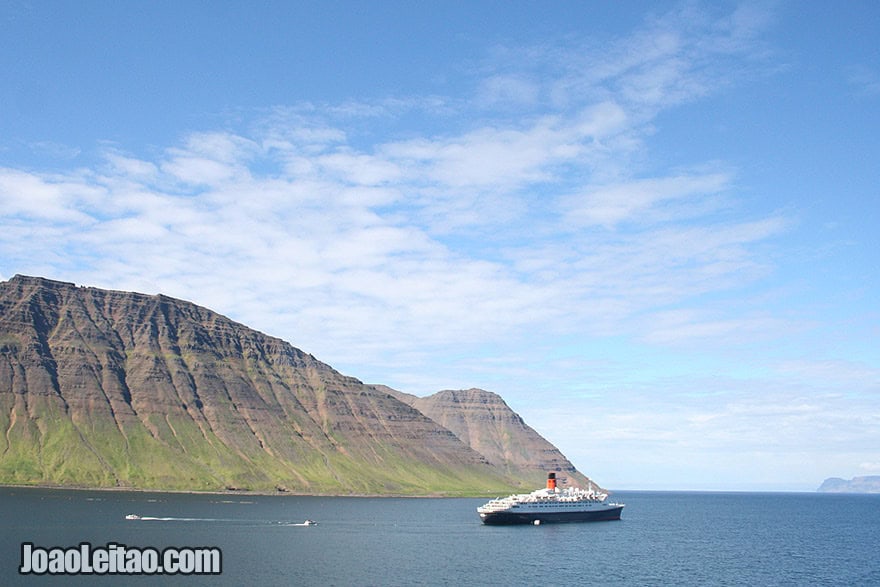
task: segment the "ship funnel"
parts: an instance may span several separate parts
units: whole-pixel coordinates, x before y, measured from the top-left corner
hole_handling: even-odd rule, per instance
[[[551,490],[555,490],[556,488],[556,474],[552,472],[548,474],[547,485],[547,489]]]

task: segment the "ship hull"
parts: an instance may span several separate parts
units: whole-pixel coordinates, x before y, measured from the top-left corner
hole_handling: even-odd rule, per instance
[[[520,512],[504,511],[481,513],[480,516],[484,524],[494,525],[533,524],[537,521],[541,523],[555,523],[601,521],[620,520],[623,505],[597,510],[554,512]]]

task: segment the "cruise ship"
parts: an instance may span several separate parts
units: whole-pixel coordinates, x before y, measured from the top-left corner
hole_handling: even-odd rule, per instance
[[[536,524],[540,523],[619,520],[624,506],[622,503],[609,502],[607,493],[591,489],[567,488],[557,488],[555,473],[549,473],[546,487],[527,494],[517,494],[502,498],[496,498],[477,508],[477,512],[484,524]]]

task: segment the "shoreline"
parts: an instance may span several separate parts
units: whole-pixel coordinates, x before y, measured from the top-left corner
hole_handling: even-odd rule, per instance
[[[412,494],[384,493],[380,494],[368,493],[315,493],[291,491],[275,491],[240,489],[218,490],[192,490],[122,487],[100,487],[78,486],[35,484],[12,484],[0,483],[0,489],[32,489],[55,490],[86,491],[126,493],[152,493],[197,495],[244,496],[272,496],[313,497],[344,497],[367,498],[402,498],[425,499],[460,498],[483,498],[490,494],[482,495],[453,495],[438,493],[416,495]]]

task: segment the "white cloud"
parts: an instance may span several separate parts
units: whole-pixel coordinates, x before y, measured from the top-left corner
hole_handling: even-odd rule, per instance
[[[76,202],[92,197],[101,191],[100,187],[81,182],[74,177],[41,176],[13,169],[0,169],[0,201],[4,216],[14,217],[19,216],[38,221],[70,222],[77,223],[89,223],[91,218],[76,208]]]
[[[880,462],[861,462],[858,467],[861,472],[865,474],[876,474],[880,473]]]
[[[162,171],[174,177],[174,179],[188,184],[201,185],[199,184],[217,185],[232,178],[235,170],[218,161],[202,157],[189,156],[181,154],[173,159],[164,163],[162,167]]]
[[[565,198],[561,203],[571,223],[583,225],[600,225],[610,229],[622,222],[632,221],[641,222],[655,215],[658,207],[679,200],[693,199],[716,194],[727,188],[729,183],[729,177],[725,174],[715,174],[686,176],[682,175],[668,177],[632,180],[627,182],[593,187],[582,195]]]
[[[570,227],[570,197],[542,186],[542,196],[532,196],[526,188],[559,183],[562,172],[591,158],[580,142],[586,129],[607,128],[596,121],[609,111],[615,128],[626,120],[614,106],[598,105],[573,130],[556,117],[544,117],[523,128],[483,128],[458,135],[379,144],[367,153],[343,142],[306,157],[295,144],[276,142],[266,151],[266,137],[214,132],[196,134],[152,161],[109,152],[102,174],[77,173],[51,179],[18,171],[7,174],[25,191],[43,191],[54,216],[77,219],[89,229],[63,232],[53,241],[32,244],[13,255],[20,259],[62,248],[83,258],[73,270],[63,256],[54,274],[95,284],[143,284],[208,305],[256,327],[280,335],[336,361],[381,361],[407,349],[413,340],[440,347],[503,341],[535,329],[546,333],[579,331],[610,332],[658,304],[684,301],[702,292],[724,289],[753,279],[761,267],[749,247],[778,233],[783,223],[777,219],[693,226],[694,213],[671,212],[661,229],[584,237]],[[615,222],[661,206],[669,200],[687,200],[728,187],[726,174],[708,174],[640,180],[587,189],[594,209],[611,209],[624,199]],[[690,331],[720,337],[735,326],[717,318]],[[645,337],[656,342],[670,341],[661,325]],[[493,227],[490,234],[468,233],[467,226]],[[289,126],[266,135],[298,134]],[[282,166],[300,156],[307,166]],[[669,313],[653,324],[670,323]],[[671,325],[681,335],[680,321]]]
[[[451,188],[475,187],[479,188],[510,189],[549,178],[546,166],[570,160],[579,154],[578,138],[564,129],[561,121],[549,117],[534,122],[523,129],[484,127],[458,136],[443,138],[422,138],[385,146],[384,151],[388,156],[406,166],[410,175],[420,181],[438,182],[443,186]]]
[[[540,88],[538,84],[522,75],[518,74],[498,74],[489,77],[483,81],[479,90],[477,99],[486,106],[495,107],[513,107],[532,106],[538,103]]]
[[[651,343],[664,345],[675,344],[686,344],[690,345],[722,340],[727,344],[750,344],[759,339],[777,338],[780,332],[786,332],[792,329],[786,321],[768,316],[751,316],[747,315],[726,319],[714,319],[703,312],[691,310],[677,310],[654,313],[647,322],[643,340]]]
[[[148,180],[158,175],[158,168],[154,163],[137,159],[113,152],[108,152],[103,155],[107,162],[112,168],[114,175],[139,179]]]
[[[39,141],[30,144],[30,148],[36,152],[41,153],[53,158],[65,160],[73,160],[81,154],[81,148],[75,147],[52,141]]]
[[[362,186],[377,186],[397,180],[402,176],[402,170],[393,161],[385,160],[375,156],[354,153],[349,151],[338,151],[317,158],[316,163],[333,177],[338,177],[346,183]],[[386,197],[393,192],[387,191],[375,193],[384,193]],[[385,201],[376,203],[390,203],[390,199]],[[369,193],[363,190],[359,193]]]
[[[584,463],[598,480],[614,488],[680,488],[683,482],[695,489],[721,489],[725,488],[814,490],[826,477],[866,474],[876,461],[880,432],[880,409],[868,398],[845,397],[835,394],[788,390],[785,382],[758,375],[741,379],[708,379],[703,382],[703,393],[696,392],[700,383],[691,379],[653,380],[649,389],[619,388],[595,398],[567,398],[564,407],[545,404],[530,415],[530,424],[545,432],[575,462]],[[589,442],[583,442],[581,430],[589,430]]]

